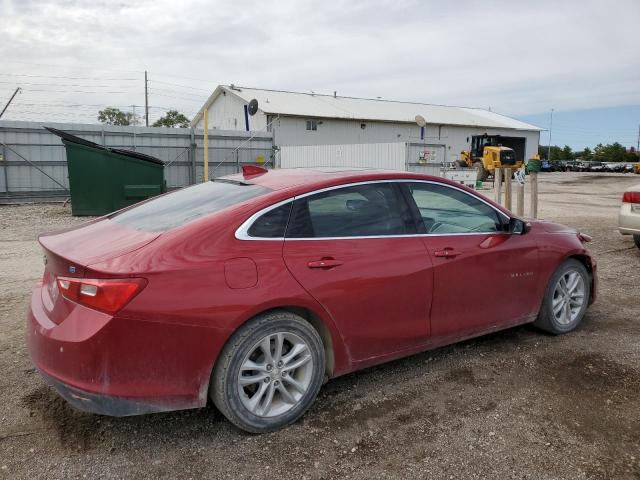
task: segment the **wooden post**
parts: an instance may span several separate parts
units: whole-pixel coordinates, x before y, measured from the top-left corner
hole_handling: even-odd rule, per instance
[[[531,209],[530,214],[533,219],[537,218],[538,204],[538,172],[530,172],[531,182]]]
[[[502,195],[502,170],[499,168],[494,168],[494,180],[495,202],[501,205]]]
[[[505,183],[505,208],[511,211],[512,207],[512,188],[511,169],[506,168],[502,170]]]
[[[516,214],[521,217],[524,215],[524,202],[525,186],[523,185],[517,184],[516,187]]]
[[[203,182],[207,182],[209,179],[209,153],[208,130],[208,110],[209,109],[205,108],[203,113],[204,125],[204,136],[203,140],[204,154],[203,159],[204,159]]]

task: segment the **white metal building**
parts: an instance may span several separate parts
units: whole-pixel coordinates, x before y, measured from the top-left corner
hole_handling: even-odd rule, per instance
[[[270,90],[220,85],[215,90],[192,121],[192,126],[202,129],[206,111],[209,129],[260,131],[265,130],[273,133],[274,145],[280,147],[322,145],[332,146],[358,144],[404,143],[411,152],[411,160],[431,163],[450,162],[458,159],[460,151],[469,149],[474,135],[501,135],[505,140],[505,145],[514,148],[516,155],[524,160],[536,155],[539,142],[540,128],[503,115],[482,109],[371,99]],[[246,110],[252,98],[258,101],[258,110],[252,117]],[[427,121],[426,129],[418,126],[415,119],[418,114]]]

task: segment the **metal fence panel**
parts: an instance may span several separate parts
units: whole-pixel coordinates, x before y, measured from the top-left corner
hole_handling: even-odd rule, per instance
[[[0,204],[19,201],[68,197],[68,179],[65,148],[59,138],[45,130],[39,122],[0,121]],[[89,124],[47,123],[46,125],[59,129],[93,142],[106,146],[133,150],[160,158],[166,163],[165,178],[170,188],[182,187],[203,179],[203,130],[112,126]],[[264,159],[269,163],[273,153],[272,133],[213,130],[209,130],[209,170],[212,177],[236,173],[243,164],[254,164]]]

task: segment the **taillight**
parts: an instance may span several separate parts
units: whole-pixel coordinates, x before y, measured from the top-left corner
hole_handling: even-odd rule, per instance
[[[623,200],[622,198],[623,203],[625,203],[640,204],[640,192],[630,191],[623,193]]]
[[[121,279],[90,279],[59,277],[57,280],[58,287],[64,298],[88,307],[110,314],[115,314],[120,310],[138,294],[146,285],[147,281],[141,278]]]

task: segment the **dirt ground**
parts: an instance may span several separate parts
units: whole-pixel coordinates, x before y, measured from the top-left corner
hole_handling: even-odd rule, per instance
[[[571,225],[595,237],[590,247],[599,261],[600,290],[598,302],[590,308],[582,326],[571,334],[553,337],[526,326],[472,340],[338,378],[325,385],[310,412],[296,424],[280,432],[259,436],[246,434],[232,427],[214,408],[127,418],[100,417],[74,411],[34,372],[24,343],[25,315],[31,287],[42,276],[42,256],[34,237],[38,232],[79,222],[61,205],[0,206],[0,478],[137,478],[160,477],[197,478],[296,478],[319,479],[347,478],[512,479],[640,479],[640,251],[616,230],[617,213],[624,188],[640,181],[640,175],[558,173],[541,175],[540,217]]]

